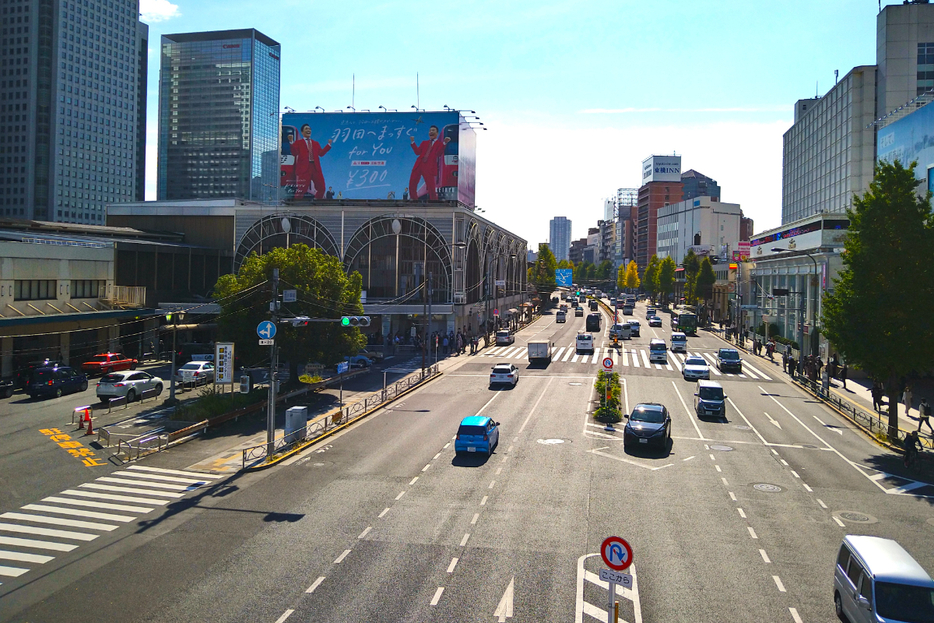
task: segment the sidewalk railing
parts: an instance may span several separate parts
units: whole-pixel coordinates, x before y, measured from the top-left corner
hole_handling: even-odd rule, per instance
[[[337,412],[308,423],[303,431],[291,431],[275,439],[273,443],[273,457],[284,454],[294,450],[301,446],[310,442],[338,426],[342,426],[364,416],[374,409],[397,398],[402,394],[439,374],[439,364],[433,364],[396,382],[353,403],[346,405]],[[244,469],[265,462],[268,458],[268,444],[264,444],[242,449],[242,465]]]

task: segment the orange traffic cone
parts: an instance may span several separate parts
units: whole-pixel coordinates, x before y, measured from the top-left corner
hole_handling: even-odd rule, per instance
[[[86,411],[85,409],[79,417],[79,429],[82,430],[84,429],[84,424],[87,417],[87,410]]]
[[[87,427],[86,436],[94,434],[93,431],[92,419],[89,410],[86,411]]]

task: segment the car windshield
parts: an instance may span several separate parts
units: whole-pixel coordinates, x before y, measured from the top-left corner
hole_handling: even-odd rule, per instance
[[[499,374],[507,374],[511,372],[511,368],[508,366],[497,366],[493,368],[493,372]]]
[[[183,370],[198,370],[201,368],[201,364],[192,362],[186,364],[179,369]]]
[[[690,357],[685,360],[685,365],[690,366],[706,366],[706,361],[699,357]]]
[[[703,400],[723,400],[723,393],[722,388],[718,387],[701,387],[699,390],[699,397]]]
[[[661,343],[651,343],[650,346],[650,351],[665,351],[667,350],[667,346],[663,342]]]
[[[486,430],[484,426],[465,425],[461,425],[458,430],[458,435],[461,436],[481,436],[486,434]]]
[[[115,374],[108,374],[101,378],[101,383],[116,383],[122,381],[125,375]]]
[[[926,587],[908,585],[885,582],[875,582],[876,611],[879,616],[908,623],[934,623],[934,589]]]
[[[663,423],[665,419],[664,413],[658,409],[637,409],[630,415],[630,420],[634,421],[652,423]]]
[[[720,350],[720,357],[725,360],[738,360],[739,356],[738,352],[734,350]]]

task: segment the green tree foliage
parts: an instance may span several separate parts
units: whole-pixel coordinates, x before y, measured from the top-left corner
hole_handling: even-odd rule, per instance
[[[577,265],[574,269],[573,277],[575,283],[583,285],[595,280],[597,268],[593,263],[585,261]]]
[[[898,397],[902,379],[913,371],[928,370],[934,346],[934,220],[930,206],[931,192],[919,197],[916,192],[915,163],[906,168],[897,161],[893,163],[880,162],[876,167],[873,181],[865,194],[854,197],[853,207],[847,210],[849,227],[842,258],[844,267],[834,281],[835,291],[824,296],[822,319],[825,335],[844,355],[849,364],[863,369],[873,378],[883,383],[889,399],[889,437],[894,440],[898,429]]]
[[[658,291],[663,295],[664,305],[668,305],[669,294],[672,292],[675,278],[675,271],[677,267],[673,259],[669,255],[660,262],[658,270]]]
[[[602,281],[606,281],[611,279],[613,268],[613,263],[608,260],[604,260],[596,267],[595,272],[595,279]]]
[[[560,267],[547,243],[539,243],[538,256],[536,262],[528,270],[528,281],[535,286],[538,292],[547,295],[554,291],[556,287],[556,283],[555,270]]]
[[[618,374],[613,372],[608,373],[602,370],[600,370],[595,381],[595,389],[600,398],[600,407],[594,412],[594,416],[598,421],[610,423],[615,423],[621,421],[622,417],[621,408],[621,399],[622,393],[620,380]]]
[[[574,265],[572,261],[566,260],[561,260],[557,265],[558,270],[559,269],[573,269]]]
[[[218,320],[219,334],[223,340],[235,342],[238,356],[247,364],[268,364],[269,349],[258,345],[256,331],[258,323],[269,318],[270,285],[253,287],[271,279],[273,268],[279,268],[280,289],[297,289],[297,303],[282,304],[281,317],[306,315],[311,318],[339,318],[343,315],[362,315],[363,308],[360,302],[362,278],[358,272],[347,275],[339,259],[302,244],[296,244],[287,249],[276,248],[262,255],[252,254],[245,259],[237,274],[223,275],[215,285],[213,295],[219,301],[222,310]],[[342,328],[339,322],[329,323],[315,323],[301,328],[279,323],[276,338],[279,348],[280,360],[298,364],[314,361],[330,364],[357,353],[367,341],[358,328]]]
[[[659,265],[660,263],[657,255],[653,255],[650,260],[643,274],[642,281],[643,286],[647,292],[651,295],[652,299],[656,299],[659,292],[660,291],[658,278],[659,274]]]
[[[701,262],[699,271],[696,280],[696,295],[705,302],[705,308],[709,307],[708,303],[713,294],[713,287],[716,282],[716,275],[713,270],[709,257],[705,257]]]
[[[682,262],[685,275],[685,283],[684,294],[687,304],[692,305],[696,305],[698,296],[696,290],[697,279],[700,269],[700,261],[693,249],[689,249]]]

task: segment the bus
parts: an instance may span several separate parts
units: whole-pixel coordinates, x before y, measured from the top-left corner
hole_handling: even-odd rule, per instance
[[[674,325],[675,318],[677,321],[677,330],[686,334],[687,335],[696,335],[697,327],[697,318],[696,314],[690,311],[680,310],[674,310],[672,313],[672,324]]]

